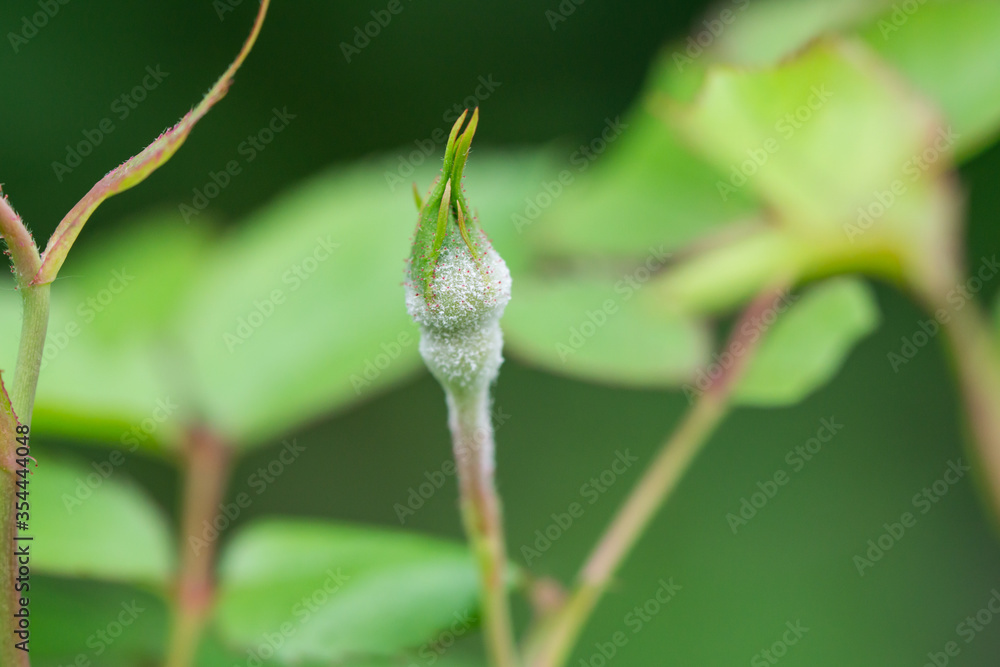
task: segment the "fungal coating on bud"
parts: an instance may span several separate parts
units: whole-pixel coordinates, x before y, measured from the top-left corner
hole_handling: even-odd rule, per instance
[[[421,327],[420,351],[431,372],[450,391],[466,391],[487,386],[495,379],[502,361],[502,334],[498,322],[511,296],[511,278],[507,266],[495,250],[471,213],[460,184],[469,148],[478,120],[478,110],[474,113],[464,134],[458,135],[466,114],[460,117],[452,130],[446,150],[442,176],[432,189],[422,207],[408,269],[408,279],[405,285],[407,311]]]

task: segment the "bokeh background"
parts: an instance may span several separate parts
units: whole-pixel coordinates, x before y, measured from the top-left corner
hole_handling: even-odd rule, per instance
[[[938,343],[894,373],[885,357],[923,316],[903,295],[878,285],[884,324],[855,350],[835,381],[792,409],[739,410],[727,421],[645,536],[587,629],[571,665],[589,664],[597,643],[626,628],[626,615],[671,577],[684,588],[613,660],[622,665],[747,665],[797,620],[810,630],[780,661],[786,665],[920,665],[956,637],[956,625],[983,608],[1000,584],[1000,547],[970,479],[961,481],[861,578],[851,559],[911,506],[911,497],[941,477],[949,462],[966,456],[956,390]],[[503,85],[483,104],[478,147],[573,146],[598,134],[607,119],[625,111],[639,91],[651,60],[667,40],[685,35],[706,9],[705,2],[586,0],[553,32],[543,14],[554,2],[415,2],[348,64],[338,46],[383,3],[276,0],[259,42],[228,97],[199,125],[182,151],[143,186],[105,203],[78,241],[83,247],[115,234],[136,211],[179,204],[235,154],[238,143],[264,125],[274,107],[287,107],[298,119],[212,203],[207,215],[228,227],[310,174],[371,155],[399,152],[446,124],[441,114],[475,90],[478,77],[491,75]],[[71,1],[18,53],[0,46],[2,184],[38,237],[44,238],[90,185],[178,118],[208,87],[243,41],[254,3],[245,2],[220,20],[211,2]],[[645,464],[685,408],[679,393],[612,389],[540,372],[510,359],[496,389],[496,403],[509,417],[498,432],[498,465],[512,558],[579,495],[580,486],[609,466],[617,450],[628,449]],[[266,515],[314,516],[399,527],[393,506],[447,458],[449,449],[441,389],[425,374],[340,416],[319,421],[295,434],[308,451],[238,521]],[[968,200],[968,254],[990,256],[1000,249],[1000,148],[994,146],[963,166],[959,175]],[[574,526],[532,565],[537,571],[568,580],[638,475],[635,468],[610,487]],[[785,454],[814,435],[822,418],[835,418],[845,428],[736,536],[724,518],[778,469],[787,469]],[[147,64],[170,74],[70,175],[58,181],[50,164],[109,112],[110,103],[140,80]],[[404,526],[437,535],[461,537],[452,478]],[[175,517],[178,501],[177,472],[157,460],[130,456],[124,467]],[[1000,619],[993,619],[952,661],[958,666],[994,666],[1000,653]],[[9,0],[0,7],[2,32],[38,8],[27,0]],[[105,449],[51,438],[38,446],[97,459]],[[264,447],[239,463],[231,492],[274,452]],[[54,611],[36,607],[38,641],[60,634]],[[410,235],[412,220],[400,220],[399,235]],[[989,283],[979,298],[992,301],[996,286]]]

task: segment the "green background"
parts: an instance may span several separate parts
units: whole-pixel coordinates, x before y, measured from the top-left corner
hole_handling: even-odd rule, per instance
[[[780,662],[786,665],[919,665],[953,639],[962,646],[955,665],[995,665],[1000,646],[1000,618],[966,644],[956,636],[956,624],[981,609],[1000,582],[1000,548],[969,478],[960,482],[862,578],[851,560],[904,511],[912,511],[911,498],[965,453],[957,397],[937,339],[895,374],[885,356],[916,331],[922,315],[899,293],[878,287],[884,325],[859,346],[835,381],[793,409],[738,411],[722,428],[641,543],[586,631],[571,665],[589,664],[597,643],[624,629],[630,638],[612,662],[630,665],[744,665],[782,636],[786,621],[800,621],[811,630]],[[261,38],[227,99],[200,124],[183,150],[143,186],[108,202],[89,224],[79,243],[95,244],[135,211],[180,204],[237,153],[239,142],[265,125],[274,107],[299,116],[211,205],[207,215],[228,226],[301,179],[328,166],[378,154],[402,152],[446,123],[441,114],[474,91],[479,76],[491,75],[502,84],[482,107],[478,147],[518,146],[557,141],[572,146],[599,133],[607,117],[624,112],[638,91],[650,60],[666,40],[686,34],[704,8],[701,3],[586,1],[553,32],[543,14],[553,2],[404,2],[406,9],[348,65],[338,46],[385,3],[276,1]],[[254,3],[245,2],[220,21],[209,0],[181,3],[71,0],[19,53],[0,43],[2,185],[38,237],[44,238],[90,185],[177,119],[207,88],[243,40]],[[509,417],[498,432],[498,467],[513,558],[580,495],[580,486],[609,467],[617,450],[630,449],[644,464],[685,407],[678,393],[626,391],[576,382],[531,370],[510,359],[496,389],[496,403]],[[441,389],[425,375],[338,418],[324,420],[294,434],[307,450],[238,521],[266,515],[306,515],[399,526],[393,507],[450,456]],[[990,256],[998,249],[1000,148],[992,148],[964,166],[960,174],[969,199],[969,257]],[[624,474],[533,566],[540,572],[568,580],[637,476],[635,469]],[[140,82],[146,66],[160,65],[170,76],[71,174],[59,183],[50,164],[107,115],[113,100]],[[785,464],[785,453],[814,435],[824,417],[843,423],[845,428],[735,536],[724,517]],[[452,537],[460,535],[453,478],[406,522],[406,528]],[[176,473],[160,463],[130,456],[126,466],[168,511],[176,512]],[[684,588],[641,632],[633,635],[624,617],[671,577]],[[234,472],[231,494],[245,490],[247,477],[277,451],[266,447],[251,454]],[[19,1],[0,6],[4,34],[38,5]],[[34,610],[39,637],[59,635],[41,603]],[[43,447],[72,449],[96,460],[107,452],[69,442],[44,442]],[[402,220],[399,234],[410,234],[412,221]],[[990,284],[979,297],[991,298],[997,286]]]

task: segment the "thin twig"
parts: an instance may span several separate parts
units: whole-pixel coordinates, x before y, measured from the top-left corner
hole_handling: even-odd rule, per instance
[[[701,394],[678,428],[666,441],[601,538],[578,575],[574,589],[564,606],[541,625],[526,645],[526,662],[532,667],[559,667],[564,664],[586,622],[620,566],[659,509],[675,489],[678,483],[727,412],[731,395],[760,340],[759,320],[764,312],[775,307],[775,302],[782,297],[782,289],[773,289],[764,293],[751,304],[736,324],[727,347],[732,363]]]
[[[190,667],[194,662],[214,599],[215,590],[214,573],[217,537],[206,537],[206,526],[211,526],[215,520],[224,496],[230,470],[231,451],[223,442],[211,434],[201,431],[190,433],[185,451],[184,487],[179,581],[177,585],[173,624],[165,667]]]
[[[981,464],[977,467],[980,479],[985,487],[995,522],[1000,522],[1000,354],[998,354],[997,341],[977,304],[970,301],[962,308],[952,313],[944,324],[947,344],[956,370],[968,421],[973,437],[974,453]]]

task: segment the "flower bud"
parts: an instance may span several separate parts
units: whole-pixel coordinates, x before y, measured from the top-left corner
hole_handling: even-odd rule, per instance
[[[511,278],[507,266],[494,249],[472,213],[461,187],[463,172],[479,117],[476,109],[464,133],[458,135],[467,115],[463,113],[452,129],[446,149],[442,174],[420,207],[420,215],[409,262],[406,286],[406,303],[408,311],[421,328],[420,350],[430,370],[445,387],[453,391],[484,387],[494,380],[502,360],[502,336],[499,319],[511,296]]]

